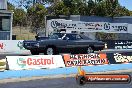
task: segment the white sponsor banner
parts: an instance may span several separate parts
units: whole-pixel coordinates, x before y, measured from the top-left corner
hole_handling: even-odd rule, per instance
[[[88,32],[104,32],[105,31],[104,28],[104,24],[107,22],[81,22],[81,21],[77,24],[78,26],[79,31]]]
[[[74,31],[89,32],[98,32],[113,33],[126,33],[130,32],[128,30],[129,27],[127,26],[130,24],[124,23],[116,23],[100,22],[87,22],[77,21],[65,20],[51,19],[53,20],[48,20],[47,22],[47,26],[48,30],[53,32],[54,31],[61,29],[64,29]]]
[[[30,51],[25,49],[23,46],[23,40],[0,40],[0,53],[30,53]]]
[[[126,23],[105,23],[104,26],[104,30],[108,33],[128,33],[128,24]]]
[[[68,29],[69,30],[74,29],[75,25],[72,25],[72,21],[71,20],[59,19],[51,19],[53,20],[48,20],[47,23],[47,29],[49,33],[47,34],[54,32],[55,32],[59,29]]]
[[[129,24],[128,27],[128,33],[131,33],[132,35],[132,24]]]
[[[31,69],[38,69],[47,68],[51,69],[52,68],[65,67],[63,60],[61,55],[37,55],[33,56],[6,56],[7,62],[8,60],[9,70],[16,70]]]
[[[132,62],[132,56],[126,56],[118,53],[114,53],[114,58],[116,62],[120,62],[127,63]]]

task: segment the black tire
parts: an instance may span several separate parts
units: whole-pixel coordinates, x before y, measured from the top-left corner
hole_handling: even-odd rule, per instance
[[[53,47],[48,46],[48,48],[47,46],[44,52],[45,55],[56,55],[56,49],[57,48]]]
[[[34,50],[30,50],[31,54],[34,55],[39,55],[39,52],[38,52]]]
[[[101,50],[100,51],[105,49],[103,48],[101,48],[97,51]]]
[[[78,78],[76,80],[77,84],[81,86],[83,86],[86,82],[86,80],[84,76],[78,76]]]
[[[93,47],[89,46],[86,51],[87,54],[92,53],[94,53],[94,51]]]

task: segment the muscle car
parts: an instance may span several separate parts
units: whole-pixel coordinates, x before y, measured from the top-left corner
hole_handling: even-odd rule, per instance
[[[79,54],[94,53],[92,52],[104,49],[104,47],[105,43],[101,41],[95,40],[93,40],[81,34],[73,33],[52,33],[54,34],[48,37],[50,38],[39,41],[38,40],[36,44],[35,42],[33,49],[31,46],[30,48],[25,45],[24,47],[29,50],[30,50],[33,55],[36,55],[40,53],[44,53],[46,55],[53,55],[61,53],[68,53],[75,54]]]

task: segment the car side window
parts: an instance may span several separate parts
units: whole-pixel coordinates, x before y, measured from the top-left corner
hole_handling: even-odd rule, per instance
[[[53,39],[57,39],[60,38],[56,35],[52,35],[51,38]]]
[[[79,40],[83,38],[79,35],[76,35],[76,39]]]
[[[62,39],[65,40],[79,40],[83,39],[80,35],[74,34],[68,34]]]
[[[71,34],[67,34],[66,36],[68,39],[69,40],[76,40],[76,36]]]
[[[69,38],[68,37],[64,37],[63,40],[69,40]]]

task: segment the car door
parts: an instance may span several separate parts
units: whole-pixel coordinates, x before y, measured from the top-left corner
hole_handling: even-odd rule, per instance
[[[76,50],[78,50],[79,53],[86,53],[87,49],[89,46],[89,45],[93,44],[90,39],[83,39],[78,33],[76,36],[76,42],[75,40],[76,44],[77,47]]]
[[[67,35],[63,36],[63,38],[58,40],[55,40],[55,43],[57,43],[56,46],[57,44],[57,49],[58,49],[60,53],[72,53],[74,49],[75,45],[74,40],[71,36],[72,35]],[[52,42],[53,42],[53,41],[52,40]]]
[[[74,41],[76,45],[75,44],[76,48],[75,46],[75,52],[80,53],[82,53],[84,45],[81,37],[77,34],[75,36],[75,41]]]
[[[66,46],[67,44],[67,40],[64,40],[61,39],[57,40],[53,40],[55,41],[54,44],[56,45],[57,49],[59,52],[60,53],[68,53],[68,47]],[[52,42],[53,42],[53,41],[52,40]]]
[[[77,48],[76,44],[77,46],[76,41],[76,40],[73,34],[67,34],[63,40],[67,41],[66,42],[66,47],[64,48],[67,48],[68,53],[74,53],[76,48]]]

